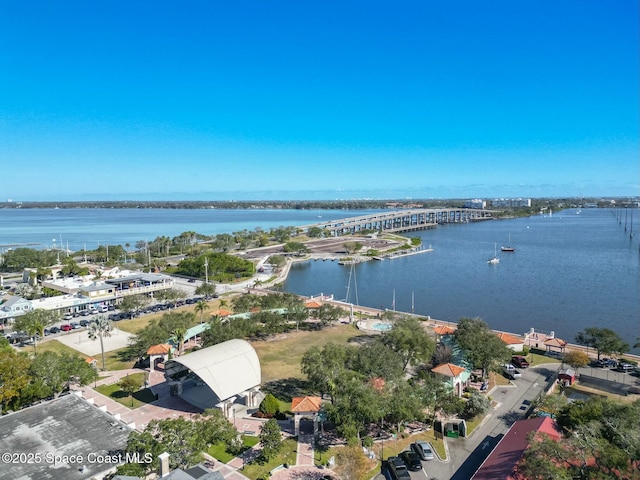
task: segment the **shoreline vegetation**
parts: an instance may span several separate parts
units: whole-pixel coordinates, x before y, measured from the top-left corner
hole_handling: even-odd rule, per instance
[[[0,202],[0,209],[39,208],[48,209],[90,208],[125,209],[138,208],[147,209],[306,209],[342,210],[406,208],[432,208],[461,207],[467,199],[452,198],[450,199],[375,199],[313,200],[274,200],[268,201],[264,200],[210,201],[206,200],[198,201],[155,201],[129,200],[109,201],[105,200],[87,201],[10,201]],[[572,207],[580,207],[584,204],[596,205],[600,207],[611,207],[613,199],[616,206],[637,204],[639,197],[578,197],[550,198],[543,197],[539,198],[531,198],[531,207],[499,208],[507,215],[526,215],[539,212],[541,207],[552,207],[556,209]],[[489,206],[493,200],[488,200]]]

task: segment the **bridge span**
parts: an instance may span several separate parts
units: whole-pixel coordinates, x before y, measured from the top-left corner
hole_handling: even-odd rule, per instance
[[[438,209],[412,209],[383,212],[361,216],[323,222],[299,227],[305,232],[314,227],[318,227],[332,236],[355,234],[365,230],[395,233],[435,228],[438,224],[455,223],[465,223],[493,219],[493,211],[487,210],[460,208],[440,208]]]

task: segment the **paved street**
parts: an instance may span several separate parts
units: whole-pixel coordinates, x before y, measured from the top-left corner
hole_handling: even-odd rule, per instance
[[[472,434],[469,438],[446,439],[449,454],[448,461],[444,462],[436,460],[429,462],[425,462],[425,469],[430,480],[468,480],[515,421],[523,418],[532,402],[548,384],[547,379],[552,382],[561,364],[554,363],[537,366],[524,370],[522,377],[512,382],[512,385],[498,387],[490,394],[495,402],[499,403]]]

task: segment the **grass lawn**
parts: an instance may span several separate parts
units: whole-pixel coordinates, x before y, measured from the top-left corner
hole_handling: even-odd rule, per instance
[[[129,369],[133,368],[135,361],[124,361],[119,357],[119,352],[126,350],[126,346],[124,348],[107,352],[105,352],[105,367],[107,371],[111,371]],[[102,366],[102,361],[101,354],[98,354],[93,357],[98,361],[98,367],[101,368]]]
[[[296,465],[297,440],[293,438],[290,438],[283,441],[283,442],[280,454],[268,463],[260,464],[256,462],[245,465],[241,471],[244,475],[253,480],[260,478],[268,478],[271,470],[276,467],[283,464]]]
[[[208,451],[209,454],[221,462],[226,463],[233,459],[236,455],[230,453],[226,451],[226,446],[222,441],[211,446]],[[251,448],[259,443],[259,437],[246,435],[242,435],[243,447],[243,452]]]
[[[185,305],[171,310],[166,310],[150,314],[146,314],[135,318],[122,320],[115,322],[115,325],[120,329],[129,333],[135,334],[147,326],[150,322],[161,318],[163,314],[176,311],[179,312],[189,312],[195,314],[195,320],[193,325],[200,324],[200,314],[195,312],[195,305]],[[203,321],[208,322],[212,313],[220,309],[220,299],[215,299],[207,302],[209,309],[203,313]]]
[[[290,378],[307,378],[300,372],[300,364],[303,354],[311,347],[317,345],[321,347],[330,342],[338,344],[346,344],[348,340],[362,334],[354,326],[341,324],[318,331],[309,332],[305,331],[291,332],[281,335],[271,340],[250,342],[256,351],[260,361],[262,372],[262,382],[264,383],[275,380]]]
[[[151,402],[155,401],[155,395],[147,388],[134,393],[132,397],[120,389],[120,385],[117,383],[109,385],[104,385],[98,386],[95,390],[125,406],[131,409],[134,409]],[[145,373],[138,373],[130,375],[135,378],[137,378],[143,385],[145,377]]]
[[[85,358],[87,356],[72,348],[67,346],[59,341],[54,339],[48,340],[41,342],[37,343],[37,353],[42,353],[48,351],[56,352],[60,354],[65,353],[71,354],[78,357]],[[34,352],[33,346],[26,346],[19,348],[19,350],[31,354]]]

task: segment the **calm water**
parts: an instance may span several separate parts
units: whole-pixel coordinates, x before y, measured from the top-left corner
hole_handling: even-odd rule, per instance
[[[462,317],[480,317],[493,328],[522,334],[532,327],[539,331],[555,331],[560,338],[573,342],[576,332],[590,326],[609,327],[618,333],[632,346],[640,335],[639,249],[637,237],[632,240],[608,209],[585,209],[578,215],[575,210],[567,210],[548,217],[539,216],[511,220],[443,226],[433,230],[411,234],[421,237],[426,245],[433,245],[433,252],[391,260],[366,262],[355,267],[359,305],[391,309],[395,293],[396,310],[409,312],[413,312],[439,319],[454,321]],[[336,262],[310,261],[294,266],[285,285],[285,290],[305,295],[334,294],[337,299],[345,299],[349,280],[350,266],[339,266]],[[494,254],[494,241],[497,245],[500,264],[488,265],[486,260]],[[500,245],[508,243],[509,234],[516,251],[512,253],[500,252]],[[355,303],[355,283],[352,278],[349,299]]]
[[[554,331],[562,338],[573,342],[575,333],[589,326],[606,326],[616,331],[632,345],[640,335],[639,234],[632,240],[608,209],[584,209],[579,216],[574,209],[559,212],[550,217],[536,216],[522,219],[442,226],[433,230],[411,233],[433,247],[433,252],[380,262],[372,261],[355,266],[357,289],[352,279],[349,300],[366,306],[392,308],[394,293],[396,310],[407,311],[413,310],[419,314],[452,321],[464,317],[480,317],[493,328],[522,333],[533,327],[540,331]],[[88,209],[0,209],[0,250],[10,244],[36,243],[35,249],[64,244],[72,250],[92,249],[105,244],[128,244],[162,235],[173,237],[185,231],[193,231],[207,235],[248,230],[300,225],[369,213],[364,211],[290,210],[252,210]],[[304,295],[333,294],[340,300],[346,297],[350,268],[333,262],[311,261],[294,266],[285,286],[286,290]],[[509,233],[516,253],[499,253],[501,260],[498,265],[487,265],[487,259],[494,254],[494,246],[508,243]],[[636,232],[640,215],[634,217]]]
[[[206,235],[237,232],[245,229],[250,231],[258,227],[266,230],[283,226],[295,226],[366,214],[371,211],[325,210],[279,210],[169,209],[98,209],[0,209],[0,248],[18,244],[35,243],[31,248],[44,248],[59,247],[61,243],[73,251],[78,251],[85,247],[90,250],[104,244],[125,246],[128,242],[133,249],[137,241],[152,240],[158,236],[174,237],[189,230]]]

